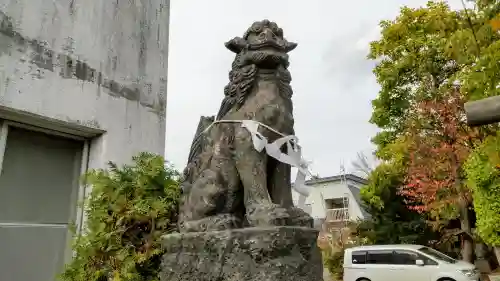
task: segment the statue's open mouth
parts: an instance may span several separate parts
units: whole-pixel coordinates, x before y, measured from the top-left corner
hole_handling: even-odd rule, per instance
[[[248,44],[248,51],[245,59],[250,63],[256,64],[258,67],[266,69],[276,69],[280,65],[286,65],[288,62],[288,56],[285,51],[285,42],[281,42],[274,40],[267,40],[263,42],[253,43]]]
[[[252,51],[253,51],[259,50],[264,51],[285,52],[285,44],[283,43],[278,43],[277,41],[273,40],[268,40],[263,42],[257,43],[253,43],[249,44],[248,49]]]
[[[280,65],[288,65],[288,55],[273,48],[263,48],[253,51],[249,51],[245,56],[245,60],[249,63],[257,65],[259,68],[268,69],[276,69]]]

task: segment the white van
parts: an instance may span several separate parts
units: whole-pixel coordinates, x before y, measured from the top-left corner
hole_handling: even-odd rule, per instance
[[[474,265],[467,262],[456,260],[442,253],[431,248],[419,245],[374,245],[370,246],[363,246],[346,249],[344,255],[344,274],[343,281],[454,281],[479,281],[479,271]]]

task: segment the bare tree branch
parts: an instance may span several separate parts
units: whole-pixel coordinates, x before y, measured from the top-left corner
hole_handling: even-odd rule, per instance
[[[364,152],[358,152],[355,160],[350,163],[353,167],[355,172],[359,172],[363,174],[364,176],[368,177],[370,174],[375,168],[378,165],[379,161],[375,156],[374,154],[371,154],[369,158]]]

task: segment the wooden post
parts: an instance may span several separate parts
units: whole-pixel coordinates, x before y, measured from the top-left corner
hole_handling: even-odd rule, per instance
[[[493,123],[500,122],[500,96],[495,96],[479,100],[465,103],[465,110],[467,121],[468,126],[477,126],[493,124]]]

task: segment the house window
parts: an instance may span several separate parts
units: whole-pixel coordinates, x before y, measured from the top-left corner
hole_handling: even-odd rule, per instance
[[[346,197],[342,197],[340,198],[335,198],[325,199],[325,204],[327,209],[333,209],[348,208],[348,200]]]
[[[75,221],[77,209],[77,202],[79,187],[80,168],[82,161],[84,142],[11,125],[0,121],[0,266],[0,280],[47,281],[53,280],[61,270],[68,255],[68,245],[71,238],[68,230],[69,223]]]

